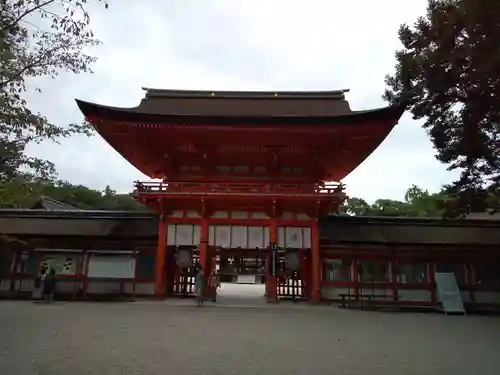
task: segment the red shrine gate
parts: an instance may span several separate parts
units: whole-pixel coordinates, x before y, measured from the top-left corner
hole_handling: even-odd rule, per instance
[[[222,281],[229,281],[238,276],[247,275],[267,283],[268,298],[279,298],[308,299],[312,297],[315,283],[319,289],[321,271],[315,253],[319,255],[319,242],[316,217],[312,216],[309,211],[329,208],[333,203],[338,204],[344,197],[341,185],[333,184],[326,186],[309,186],[310,191],[296,192],[305,185],[279,184],[267,185],[254,183],[251,191],[242,191],[242,184],[199,184],[200,192],[196,192],[191,183],[186,190],[174,183],[139,183],[135,184],[139,200],[152,207],[159,202],[163,205],[163,214],[159,226],[159,248],[166,248],[157,252],[161,257],[156,260],[157,273],[162,275],[156,282],[157,294],[169,296],[188,296],[194,293],[195,264],[200,263],[209,275],[217,269]],[[276,259],[276,272],[271,274],[270,243],[276,243],[279,249]],[[168,203],[174,208],[170,211],[165,209]],[[181,210],[176,208],[189,207],[193,209]],[[223,211],[216,208],[228,208]]]
[[[318,218],[336,210],[346,197],[341,184],[324,182],[342,180],[374,151],[395,125],[403,112],[403,107],[389,107],[367,111],[351,111],[344,94],[347,90],[320,92],[214,92],[146,89],[146,95],[137,108],[115,108],[76,100],[80,109],[104,139],[145,175],[163,182],[136,183],[136,196],[139,201],[160,214],[155,266],[155,293],[159,296],[186,296],[192,293],[193,265],[199,261],[208,275],[218,268],[222,278],[251,274],[266,282],[268,298],[308,298],[317,302],[321,297],[322,261],[319,242]],[[271,273],[270,244],[277,244],[279,249]]]

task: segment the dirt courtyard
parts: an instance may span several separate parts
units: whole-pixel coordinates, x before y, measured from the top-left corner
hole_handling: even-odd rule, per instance
[[[57,302],[52,305],[2,301],[0,305],[0,375],[38,374],[42,375],[191,374],[264,374],[268,375],[291,374],[343,374],[460,375],[470,374],[495,375],[500,374],[500,318],[483,316],[444,316],[436,314],[388,313],[344,310],[332,307],[316,307],[294,308],[290,306],[266,306],[255,308],[177,306],[164,302],[108,303],[69,303]]]

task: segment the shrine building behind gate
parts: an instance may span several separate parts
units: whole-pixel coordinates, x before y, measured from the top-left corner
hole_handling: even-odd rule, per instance
[[[341,303],[341,295],[349,293],[360,298],[373,295],[398,296],[398,305],[436,307],[438,302],[434,272],[454,272],[467,310],[500,308],[500,220],[490,217],[478,219],[446,220],[435,218],[390,218],[329,216],[319,219],[320,244],[322,269],[321,288],[321,300]],[[28,210],[0,210],[0,297],[12,298],[23,296],[32,299],[36,279],[43,265],[47,265],[56,270],[58,279],[57,298],[85,300],[94,299],[153,297],[155,290],[155,262],[157,245],[158,215],[134,212],[96,211],[70,209],[66,206],[49,202],[51,207]],[[5,245],[5,235],[10,238],[9,245]]]

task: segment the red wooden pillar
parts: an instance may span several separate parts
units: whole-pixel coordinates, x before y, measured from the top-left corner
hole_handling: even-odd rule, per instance
[[[399,267],[399,263],[396,256],[395,250],[390,250],[390,280],[392,291],[392,296],[394,300],[397,300],[398,294],[397,284],[398,280]]]
[[[476,276],[475,267],[473,263],[468,263],[469,267],[468,268],[469,272],[469,276],[468,280],[469,282],[468,287],[469,285],[469,293],[472,305],[476,303],[475,291],[476,281]]]
[[[163,217],[163,215],[160,215],[160,218],[158,230],[158,238],[156,254],[155,271],[155,295],[160,296],[165,294],[165,285],[166,255],[167,240],[168,230],[168,226],[167,222]]]
[[[359,274],[358,270],[359,266],[359,261],[356,253],[355,256],[352,261],[351,266],[352,277],[352,281],[354,285],[354,294],[357,301],[359,298],[360,285],[359,284]]]
[[[277,301],[277,276],[271,275],[271,264],[273,260],[271,258],[271,252],[269,249],[268,264],[268,272],[266,284],[267,297],[269,301]],[[278,243],[278,230],[276,220],[274,216],[270,219],[269,226],[269,235],[270,243]]]
[[[321,262],[320,243],[319,238],[318,219],[314,218],[312,222],[311,229],[311,246],[312,268],[312,287],[311,300],[314,302],[319,302],[321,299]]]
[[[203,269],[206,278],[210,277],[211,271],[209,267],[209,261],[208,257],[209,257],[208,251],[209,229],[208,220],[206,216],[203,216],[200,223],[200,264]],[[204,283],[207,285],[209,283]]]
[[[436,271],[435,263],[428,263],[427,266],[427,273],[428,273],[427,277],[431,290],[431,301],[433,305],[437,305],[436,283],[435,278],[435,269]]]
[[[14,250],[12,252],[12,257],[9,276],[10,276],[10,282],[9,291],[12,295],[16,290],[16,282],[17,278],[18,260],[19,255],[18,251]]]
[[[84,266],[83,273],[83,284],[82,299],[86,299],[89,283],[88,273],[90,261],[92,256],[90,252],[87,250],[85,250],[84,255],[84,263],[83,268]]]

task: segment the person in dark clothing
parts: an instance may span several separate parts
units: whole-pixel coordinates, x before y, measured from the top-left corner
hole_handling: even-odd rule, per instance
[[[55,270],[51,268],[49,272],[45,277],[43,281],[43,292],[44,300],[49,303],[52,302],[54,296],[56,284],[56,275]]]
[[[197,301],[197,305],[200,306],[203,304],[205,285],[205,275],[203,269],[201,265],[197,265],[196,269],[195,286],[195,293]]]

